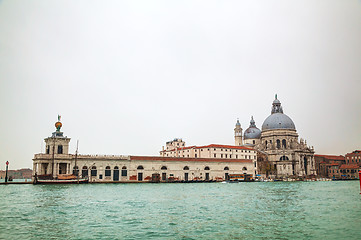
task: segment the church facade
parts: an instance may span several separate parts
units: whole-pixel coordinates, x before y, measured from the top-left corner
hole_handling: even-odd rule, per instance
[[[264,120],[261,130],[256,127],[255,122],[252,117],[249,128],[245,132],[243,136],[243,146],[252,147],[258,152],[257,163],[258,161],[258,172],[273,175],[276,177],[303,176],[316,175],[315,161],[314,156],[314,151],[313,147],[307,146],[306,142],[302,139],[299,140],[295,125],[291,118],[284,114],[281,104],[276,95],[275,99],[272,104],[271,115]],[[237,120],[235,131],[235,145],[239,145],[239,123]]]

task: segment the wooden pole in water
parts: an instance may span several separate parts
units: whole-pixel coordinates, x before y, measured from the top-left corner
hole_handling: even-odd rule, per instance
[[[6,172],[5,179],[5,183],[7,183],[8,179],[8,167],[9,163],[10,162],[6,161]]]
[[[360,195],[361,193],[361,169],[359,172],[359,176],[360,186]]]

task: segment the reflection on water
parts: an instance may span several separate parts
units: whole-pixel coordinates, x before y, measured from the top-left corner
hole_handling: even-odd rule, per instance
[[[2,201],[0,208],[0,239],[58,239],[203,239],[318,239],[323,237],[338,239],[342,238],[357,239],[361,237],[361,201],[358,182],[283,182],[224,184],[218,183],[176,184],[106,184],[35,186],[31,185],[0,185],[0,197]]]

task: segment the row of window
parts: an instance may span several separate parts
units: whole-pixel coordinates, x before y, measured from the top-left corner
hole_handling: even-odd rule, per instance
[[[240,150],[241,153],[251,153],[251,150]],[[182,151],[178,151],[178,153],[182,153],[180,152],[184,153],[185,151],[188,152],[191,150],[180,150]],[[232,149],[224,149],[224,151],[228,152],[226,151],[232,152]],[[214,152],[215,151],[218,149],[214,148]],[[238,151],[236,148],[235,152],[239,152]],[[195,149],[195,152],[197,152],[197,149]],[[203,149],[200,149],[200,151],[203,151]],[[223,151],[223,149],[220,149],[220,151]],[[209,147],[207,150],[210,151]]]
[[[285,143],[287,143],[285,139],[282,140],[282,141],[278,139],[276,141],[276,146],[279,150],[281,147],[286,148],[287,144]],[[269,141],[265,141],[266,147],[267,149],[268,142]],[[270,140],[269,143],[272,144],[272,140]]]
[[[218,154],[219,158],[232,158],[232,154],[219,154],[219,156]],[[248,155],[245,155],[244,158],[247,159],[252,159],[252,156]],[[189,153],[188,155],[184,155],[184,154],[181,156],[179,157],[190,157]],[[215,152],[213,156],[215,158],[217,158],[217,154]],[[172,156],[175,154],[168,154],[168,152],[166,156],[169,157],[167,156]],[[193,156],[196,158],[198,158],[198,154],[197,153]],[[234,155],[236,159],[238,159],[238,155]],[[254,156],[254,159],[256,159],[256,156]]]
[[[111,174],[111,170],[110,166],[107,166],[105,169],[105,176],[110,176]],[[137,168],[137,170],[144,170],[144,167],[141,165],[140,164]],[[92,171],[96,171],[97,170],[96,166],[92,166],[90,170]],[[88,170],[87,166],[83,166],[82,171],[88,171]],[[161,170],[167,170],[169,169],[165,166],[163,166],[162,165]],[[186,166],[182,169],[184,170],[188,170],[190,169],[189,166]],[[73,169],[73,171],[78,171],[78,167],[76,165]],[[210,168],[211,167],[207,166],[203,169],[206,170],[210,170]],[[127,170],[127,169],[124,165],[122,168],[122,171]],[[119,172],[119,169],[116,165],[114,168],[115,172],[117,169]],[[229,167],[225,166],[227,167],[224,167],[224,170],[229,170]],[[242,170],[247,170],[247,168],[245,167],[243,167]]]
[[[336,170],[336,173],[355,173],[358,171],[356,170],[350,169],[352,170],[346,169],[348,170],[344,169],[346,170]],[[330,174],[331,172],[334,173],[335,173],[335,170],[329,170]]]
[[[58,145],[57,148],[57,152],[55,153],[59,154],[63,154],[63,146],[62,145]],[[48,145],[46,150],[46,154],[50,154],[50,146]]]
[[[361,162],[361,159],[350,159],[352,160],[348,159],[347,162],[348,163],[352,163],[350,162],[354,163]]]

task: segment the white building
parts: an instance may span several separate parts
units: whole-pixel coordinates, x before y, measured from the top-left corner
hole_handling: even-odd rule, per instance
[[[81,177],[88,177],[91,182],[141,182],[151,180],[153,175],[159,175],[161,181],[192,181],[215,180],[219,181],[227,179],[228,174],[237,173],[255,174],[255,152],[251,149],[244,147],[240,147],[221,145],[212,145],[200,147],[188,148],[178,156],[176,155],[182,150],[176,151],[179,146],[184,148],[185,144],[182,140],[178,139],[167,144],[168,149],[173,155],[168,157],[158,156],[126,156],[104,155],[77,155],[69,153],[69,148],[70,138],[64,137],[62,132],[60,131],[61,125],[60,121],[56,122],[57,130],[49,137],[45,139],[46,146],[45,153],[35,154],[33,161],[33,175],[47,175],[56,178],[60,174],[69,174],[78,172]],[[208,158],[209,154],[214,157]]]

